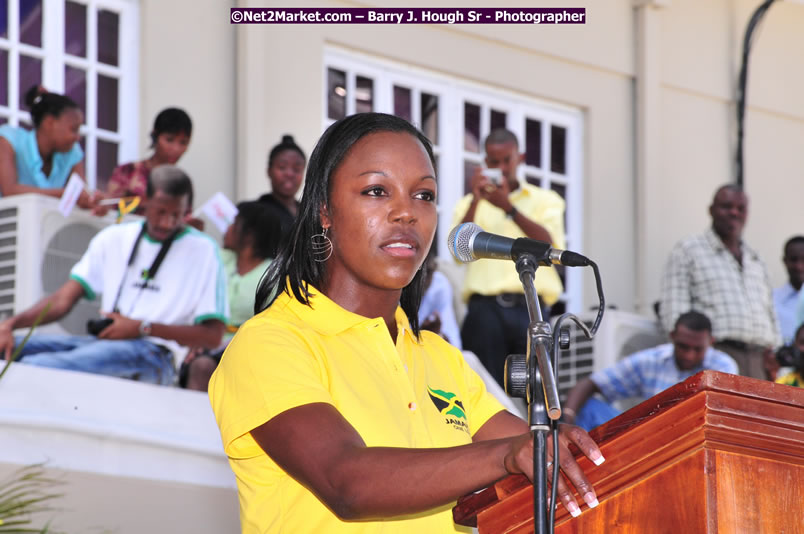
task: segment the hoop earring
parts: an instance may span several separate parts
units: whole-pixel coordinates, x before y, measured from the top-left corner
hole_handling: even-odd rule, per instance
[[[316,234],[311,237],[311,246],[314,261],[321,263],[327,261],[331,255],[333,250],[333,246],[331,241],[327,236],[328,228],[323,228],[321,234]]]

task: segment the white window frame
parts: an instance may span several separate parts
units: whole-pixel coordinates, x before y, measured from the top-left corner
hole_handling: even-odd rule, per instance
[[[554,181],[566,186],[566,240],[568,249],[583,252],[583,112],[579,109],[444,75],[406,64],[382,59],[329,45],[324,48],[322,104],[322,123],[325,128],[335,121],[328,117],[327,75],[329,67],[346,72],[347,87],[346,116],[355,113],[354,89],[356,76],[370,77],[374,83],[374,111],[393,113],[393,85],[402,85],[412,90],[411,116],[416,120],[419,115],[419,95],[422,91],[439,97],[438,113],[439,139],[433,139],[434,151],[438,157],[437,176],[442,177],[457,177],[459,179],[439,180],[439,226],[437,247],[440,256],[449,256],[444,241],[452,223],[452,208],[464,194],[463,187],[464,160],[482,161],[484,154],[464,151],[464,102],[468,101],[481,106],[480,143],[489,132],[489,107],[507,113],[507,126],[524,145],[525,138],[525,118],[541,120],[541,167],[519,165],[518,176],[523,181],[526,175],[538,174],[542,180],[542,187],[549,188]],[[550,128],[553,124],[566,129],[566,167],[564,175],[550,171]],[[563,298],[567,311],[580,312],[583,301],[583,269],[566,269],[566,287]]]
[[[89,187],[95,189],[97,182],[97,143],[99,139],[118,143],[118,162],[134,159],[138,156],[139,18],[139,2],[135,0],[71,0],[87,6],[87,58],[82,58],[66,54],[64,47],[64,28],[65,0],[42,0],[42,49],[19,42],[19,0],[8,0],[8,39],[0,38],[0,47],[8,51],[9,77],[7,81],[9,97],[8,107],[0,105],[0,114],[8,118],[8,124],[16,126],[23,122],[31,122],[30,114],[24,110],[19,110],[21,95],[17,93],[20,53],[42,59],[42,83],[49,91],[63,93],[65,89],[64,71],[66,66],[78,67],[86,71],[86,118],[80,130],[85,139],[85,171]],[[91,58],[97,58],[97,13],[99,9],[107,9],[119,13],[118,66],[110,66]],[[110,132],[97,127],[97,96],[96,77],[98,73],[118,78],[118,132]]]

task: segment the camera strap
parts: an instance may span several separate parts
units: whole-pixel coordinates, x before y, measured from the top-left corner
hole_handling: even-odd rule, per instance
[[[143,282],[132,306],[132,310],[148,281],[154,279],[161,265],[173,242],[183,228],[179,227],[170,236],[163,241],[159,251],[148,269],[143,271],[141,277]],[[144,236],[147,230],[147,222],[144,222],[142,227],[135,241],[128,259],[122,280],[118,288],[113,307],[114,312],[119,313],[118,303],[130,269],[136,257],[140,243]]]

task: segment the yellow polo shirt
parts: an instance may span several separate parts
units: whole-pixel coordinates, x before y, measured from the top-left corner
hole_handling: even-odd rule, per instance
[[[540,188],[524,182],[520,182],[520,187],[509,195],[509,199],[519,212],[545,228],[551,235],[554,247],[561,249],[566,248],[564,224],[565,201],[556,192]],[[505,293],[524,293],[522,285],[513,262],[508,262],[497,260],[480,260],[468,264],[462,292],[465,301],[474,293],[490,296]],[[473,221],[487,232],[514,238],[526,237],[521,228],[501,210],[486,200],[482,198],[478,203]],[[559,298],[563,291],[563,286],[555,267],[539,267],[536,272],[534,283],[539,295],[548,306],[552,306]],[[471,194],[463,197],[456,205],[453,217],[453,227],[461,222],[469,208],[472,198]]]
[[[421,342],[412,334],[405,313],[398,307],[396,314],[399,336],[394,344],[382,318],[368,318],[348,312],[315,290],[309,307],[283,292],[269,308],[245,323],[235,335],[210,382],[209,393],[226,452],[237,480],[243,533],[428,533],[463,532],[452,522],[451,505],[425,513],[383,521],[342,522],[310,492],[276,465],[251,436],[250,431],[290,408],[320,401],[332,404],[355,427],[368,446],[420,448],[457,446],[471,442],[471,436],[493,415],[504,408],[487,392],[483,383],[465,361],[459,351],[431,332],[423,331]],[[328,436],[310,436],[325,441]]]
[[[798,372],[792,372],[776,379],[776,383],[798,387],[804,387],[804,377]]]

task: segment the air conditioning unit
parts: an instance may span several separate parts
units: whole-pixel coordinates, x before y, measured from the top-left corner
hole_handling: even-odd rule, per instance
[[[560,398],[565,399],[568,392],[578,381],[588,376],[593,372],[612,365],[622,358],[638,351],[669,342],[655,317],[642,315],[613,309],[606,309],[601,324],[593,340],[587,339],[582,330],[573,324],[570,328],[570,349],[560,353],[557,376]],[[591,328],[597,311],[578,315],[584,323]]]
[[[37,194],[26,194],[0,198],[0,318],[5,318],[28,308],[42,298],[58,289],[68,278],[72,267],[81,258],[93,236],[104,227],[115,223],[115,214],[111,213],[104,217],[97,217],[86,211],[76,208],[66,219],[58,210],[59,199]],[[69,314],[57,323],[42,326],[38,331],[54,333],[85,334],[87,319],[99,317],[99,300],[91,301],[82,298]],[[129,251],[121,250],[120,254],[126,255]]]

